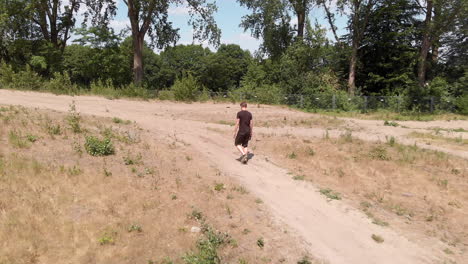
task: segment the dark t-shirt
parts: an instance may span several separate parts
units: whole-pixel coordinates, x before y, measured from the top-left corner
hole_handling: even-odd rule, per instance
[[[239,122],[239,130],[238,134],[250,134],[250,123],[252,119],[252,114],[249,112],[245,110],[237,113],[237,117],[240,121]]]

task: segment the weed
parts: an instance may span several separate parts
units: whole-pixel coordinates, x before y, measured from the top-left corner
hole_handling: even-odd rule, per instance
[[[312,148],[308,147],[307,150],[307,154],[310,156],[314,156],[315,154],[315,152]]]
[[[188,264],[214,264],[221,263],[221,259],[218,255],[218,249],[224,245],[230,242],[231,240],[228,234],[217,231],[205,224],[202,229],[204,237],[197,242],[197,248],[198,252],[194,253],[190,253],[183,257],[183,260]]]
[[[334,200],[341,200],[341,194],[332,190],[328,188],[324,189],[320,189],[320,193],[325,196],[329,199]]]
[[[297,157],[297,155],[294,151],[286,156],[290,159],[296,159]]]
[[[442,180],[439,180],[437,184],[439,185],[437,186],[439,186],[446,189],[447,187],[448,189],[448,180],[446,179]]]
[[[385,226],[383,227],[388,226],[389,226],[389,223],[384,221],[377,218],[374,218],[372,223],[380,226]]]
[[[238,187],[233,187],[232,190],[239,192],[241,194],[247,194],[250,192],[243,186],[236,186]]]
[[[384,122],[384,126],[388,126],[397,127],[399,126],[399,124],[393,121],[389,121],[385,120]]]
[[[29,146],[28,141],[24,140],[24,139],[18,131],[15,131],[13,130],[9,132],[8,139],[11,145],[12,145],[17,148],[28,148]]]
[[[380,236],[375,234],[371,234],[373,235],[371,236],[374,241],[378,243],[383,243],[384,241],[384,239]]]
[[[70,176],[75,176],[79,175],[83,172],[78,166],[74,165],[73,167],[69,168],[68,167],[67,174]]]
[[[363,208],[367,209],[372,207],[372,204],[366,201],[361,202],[360,204]]]
[[[242,258],[238,260],[238,264],[248,264],[248,263],[244,258],[243,260]]]
[[[104,176],[108,177],[112,176],[112,172],[108,171],[105,167],[103,170]]]
[[[327,140],[330,139],[329,132],[328,128],[327,130],[326,128],[325,135],[324,133],[323,138]]]
[[[173,200],[177,200],[177,195],[173,194],[171,196],[172,201]]]
[[[187,161],[191,161],[192,159],[192,157],[187,155],[186,158]]]
[[[103,234],[103,236],[98,239],[98,241],[100,244],[101,245],[114,245],[115,243],[115,241],[114,236],[118,233],[114,232],[107,232]]]
[[[123,124],[127,125],[131,123],[131,121],[129,120],[124,120],[117,117],[113,117],[115,118],[112,118],[112,122],[118,124]]]
[[[389,139],[386,135],[387,144],[392,147],[394,147],[396,143],[396,140],[394,136],[391,136]]]
[[[34,135],[28,134],[27,136],[26,134],[26,138],[29,142],[33,143],[37,141],[38,137]]]
[[[142,163],[142,156],[140,152],[136,157],[131,156],[130,153],[126,153],[128,154],[124,157],[123,156],[124,164],[127,165],[138,165]]]
[[[254,201],[258,204],[262,204],[264,202],[259,198],[258,198]]]
[[[304,256],[302,259],[297,262],[297,264],[312,264],[312,263],[307,256]]]
[[[191,220],[192,219],[201,220],[203,219],[203,213],[197,210],[198,209],[193,209],[190,215]]]
[[[442,251],[445,253],[450,255],[454,254],[454,252],[448,248],[446,248]]]
[[[234,196],[233,196],[229,194],[225,197],[230,200],[234,199]]]
[[[293,175],[293,180],[303,181],[305,178],[305,176],[303,175],[295,175],[294,177]]]
[[[132,232],[135,231],[139,233],[141,233],[143,231],[141,226],[140,226],[137,224],[133,224],[128,228],[128,232]]]
[[[92,136],[88,136],[84,139],[86,139],[85,148],[88,153],[92,156],[105,156],[114,154],[115,152],[114,146],[109,138],[105,138],[101,140],[96,137]]]
[[[223,183],[222,183],[215,183],[214,190],[219,191],[217,192],[222,191],[226,188],[225,187]]]
[[[71,105],[70,103],[70,108],[69,113],[66,119],[67,119],[69,125],[71,129],[74,133],[81,133],[82,131],[80,124],[80,122],[81,118],[79,114],[76,110],[75,102],[73,101]]]
[[[57,125],[51,124],[49,121],[46,125],[46,129],[48,134],[52,136],[57,135],[61,135],[62,133],[60,124],[55,124]]]
[[[264,248],[265,243],[263,239],[264,238],[259,238],[257,241],[257,246],[262,249]]]
[[[242,232],[244,235],[249,234],[251,231],[248,229],[244,229]]]
[[[388,161],[390,158],[387,152],[387,150],[383,145],[379,145],[374,147],[373,147],[370,152],[369,155],[372,159],[376,159]]]

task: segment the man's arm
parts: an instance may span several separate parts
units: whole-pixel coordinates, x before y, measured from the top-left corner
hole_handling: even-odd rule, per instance
[[[254,137],[253,136],[253,134],[254,122],[252,118],[250,121],[250,138]]]
[[[233,138],[236,138],[238,132],[240,121],[240,120],[241,119],[237,118],[236,123],[234,130]]]

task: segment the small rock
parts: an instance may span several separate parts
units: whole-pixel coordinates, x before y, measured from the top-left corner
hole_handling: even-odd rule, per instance
[[[191,232],[193,233],[197,233],[201,232],[201,228],[199,227],[194,226],[192,227],[191,228]]]

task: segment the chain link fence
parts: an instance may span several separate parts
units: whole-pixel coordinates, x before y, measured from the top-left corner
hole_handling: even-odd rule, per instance
[[[252,93],[232,92],[212,92],[208,94],[213,101],[229,101],[233,102],[246,101],[253,103],[278,104],[293,106],[308,109],[316,109],[336,111],[338,110],[347,111],[364,111],[362,112],[381,110],[387,110],[395,112],[399,112],[411,110],[421,112],[431,113],[437,111],[456,112],[455,98],[425,97],[384,96],[349,96],[341,94],[315,94],[311,95],[297,94],[289,94],[281,96],[269,94],[256,95]]]

